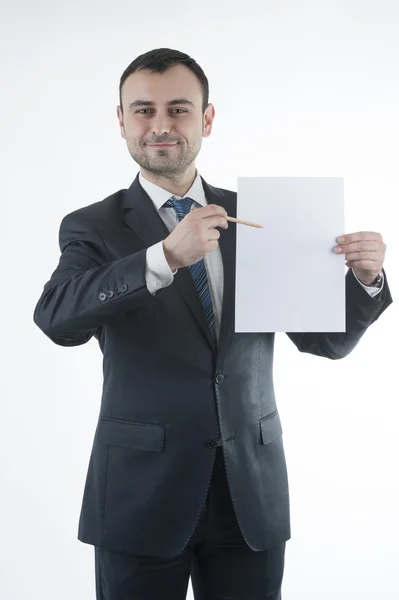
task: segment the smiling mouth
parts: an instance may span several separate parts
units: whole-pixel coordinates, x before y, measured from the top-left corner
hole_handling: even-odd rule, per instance
[[[148,144],[149,146],[158,147],[171,147],[177,145],[177,142],[172,142],[174,143],[156,143]]]

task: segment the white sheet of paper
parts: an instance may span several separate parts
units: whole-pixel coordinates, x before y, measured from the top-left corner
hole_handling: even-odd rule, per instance
[[[228,224],[237,227],[236,290],[235,332],[345,332],[345,256],[337,254],[332,250],[337,244],[336,238],[344,233],[344,191],[342,178],[318,177],[239,177],[237,192],[237,218],[261,224],[264,230],[240,224]]]

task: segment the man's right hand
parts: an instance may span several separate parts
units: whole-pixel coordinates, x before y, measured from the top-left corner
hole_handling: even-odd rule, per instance
[[[206,254],[215,250],[219,245],[220,232],[215,227],[228,228],[227,213],[220,205],[211,204],[210,205],[193,210],[182,219],[173,231],[163,242],[163,247],[166,259],[172,271],[179,268],[190,266],[205,257]]]

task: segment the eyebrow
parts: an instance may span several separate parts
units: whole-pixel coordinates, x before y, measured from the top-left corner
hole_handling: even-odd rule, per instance
[[[168,106],[181,105],[188,105],[192,107],[194,107],[193,103],[187,99],[183,98],[177,98],[172,100],[167,103]],[[145,100],[137,100],[130,103],[128,108],[131,109],[131,108],[147,106],[154,106],[154,102]]]

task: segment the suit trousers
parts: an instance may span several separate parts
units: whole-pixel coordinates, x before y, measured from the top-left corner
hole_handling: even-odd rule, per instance
[[[217,449],[210,487],[200,519],[190,540],[182,552],[172,558],[164,558],[123,554],[109,551],[101,547],[94,546],[95,560],[96,596],[97,600],[185,600],[190,576],[195,600],[280,600],[285,558],[285,542],[264,551],[254,551],[249,548],[241,533],[235,516],[227,481],[222,450],[219,446]]]

